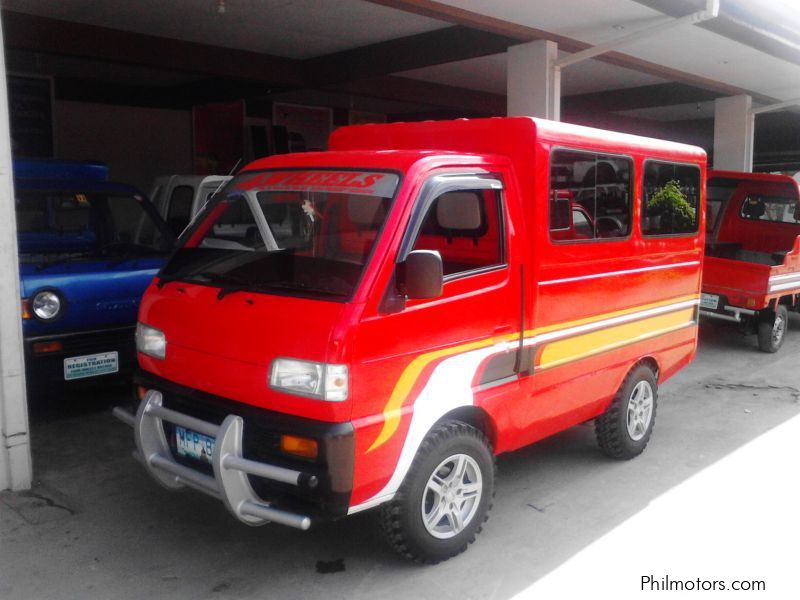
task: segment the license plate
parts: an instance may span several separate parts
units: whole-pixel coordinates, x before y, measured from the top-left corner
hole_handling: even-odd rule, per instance
[[[64,359],[64,380],[72,380],[85,378],[119,372],[119,367],[118,352],[115,351],[76,357],[72,357]]]
[[[700,305],[702,308],[713,309],[717,309],[719,304],[719,295],[707,294],[703,293],[701,296],[701,301]]]
[[[186,429],[180,426],[175,426],[176,448],[179,455],[211,463],[215,444],[215,438]]]

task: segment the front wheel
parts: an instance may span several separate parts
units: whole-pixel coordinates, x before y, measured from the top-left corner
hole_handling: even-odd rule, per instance
[[[779,304],[775,313],[767,312],[760,320],[758,326],[758,344],[761,351],[769,353],[774,353],[778,351],[783,344],[788,324],[788,311],[785,305]]]
[[[480,430],[459,421],[448,421],[434,428],[422,443],[403,484],[393,500],[382,507],[381,518],[384,531],[391,545],[403,556],[420,563],[435,564],[463,552],[475,539],[487,517],[494,493],[495,460],[489,442]]]
[[[643,452],[649,441],[654,427],[657,404],[657,386],[656,377],[652,369],[644,364],[639,364],[628,374],[606,412],[596,419],[595,424],[597,441],[602,451],[611,458],[626,460],[634,458]]]

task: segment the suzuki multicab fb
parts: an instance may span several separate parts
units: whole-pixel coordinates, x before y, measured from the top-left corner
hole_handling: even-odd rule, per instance
[[[144,294],[139,316],[139,405],[135,415],[120,408],[115,413],[134,427],[138,456],[152,475],[167,488],[192,487],[220,499],[239,520],[252,525],[273,521],[306,530],[314,520],[331,519],[380,506],[385,533],[399,553],[421,562],[436,562],[463,551],[481,529],[494,496],[495,456],[594,418],[600,447],[613,458],[630,459],[644,450],[654,426],[658,385],[692,360],[695,353],[703,239],[704,151],[695,147],[529,118],[489,119],[345,127],[332,134],[329,151],[268,157],[248,165],[214,198],[183,235],[178,250]],[[664,196],[676,196],[682,220]]]

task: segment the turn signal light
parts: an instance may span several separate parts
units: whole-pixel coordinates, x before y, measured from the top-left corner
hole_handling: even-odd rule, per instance
[[[144,399],[145,396],[149,390],[146,388],[142,386],[137,386],[136,390],[137,394],[137,396],[140,401]]]
[[[308,458],[315,459],[318,455],[318,445],[316,440],[307,438],[289,435],[283,435],[281,438],[280,447],[282,452]]]
[[[33,317],[31,312],[29,299],[23,299],[21,302],[21,315],[22,319],[30,319]]]
[[[756,302],[754,298],[748,298],[746,302],[746,307],[749,308],[754,308],[756,304]]]
[[[32,344],[32,349],[35,354],[41,354],[57,352],[63,350],[63,343],[59,341],[53,341],[49,342],[37,342]]]

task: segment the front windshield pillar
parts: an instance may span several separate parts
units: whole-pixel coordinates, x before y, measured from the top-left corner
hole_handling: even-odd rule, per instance
[[[280,249],[269,227],[265,216],[259,204],[255,198],[249,194],[245,193],[245,199],[253,215],[256,225],[263,240],[267,251],[275,251]]]

